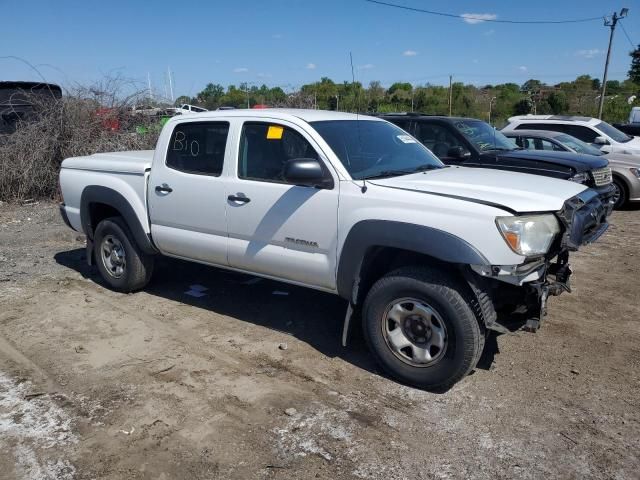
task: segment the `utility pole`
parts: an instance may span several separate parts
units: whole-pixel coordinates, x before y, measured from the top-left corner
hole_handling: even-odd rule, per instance
[[[149,71],[147,76],[148,78],[148,94],[149,100],[152,100],[153,94],[152,90],[150,76],[150,74]]]
[[[449,115],[447,116],[451,117],[452,113],[452,75],[450,75],[449,78]]]
[[[601,119],[602,115],[605,97],[606,86],[610,56],[615,29],[618,21],[623,18],[628,14],[628,8],[622,8],[619,15],[615,11],[610,19],[604,18],[604,26],[610,27],[610,35],[605,65],[598,110],[598,118]]]
[[[496,97],[492,97],[490,98],[489,109],[489,119],[488,123],[491,124],[492,109],[492,105],[494,101],[495,99],[496,101]]]
[[[336,94],[336,111],[339,111],[339,94]]]
[[[169,87],[172,105],[174,101],[173,83],[172,78],[172,74],[169,66],[168,68],[168,73]]]

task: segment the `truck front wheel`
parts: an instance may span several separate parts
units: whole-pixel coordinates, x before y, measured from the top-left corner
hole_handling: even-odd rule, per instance
[[[94,258],[99,271],[102,277],[111,288],[118,291],[127,293],[144,288],[151,278],[154,262],[153,257],[145,254],[138,247],[124,220],[120,217],[111,217],[101,221],[95,230],[94,247]]]
[[[363,329],[367,343],[375,358],[387,373],[405,383],[433,391],[444,391],[466,376],[477,364],[484,346],[484,332],[463,292],[463,288],[452,277],[437,269],[408,267],[391,272],[376,282],[368,293],[363,310]]]

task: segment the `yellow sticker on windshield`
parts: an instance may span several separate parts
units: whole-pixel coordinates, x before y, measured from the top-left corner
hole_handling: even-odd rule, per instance
[[[272,139],[281,140],[283,135],[284,128],[280,126],[276,126],[272,125],[268,127],[267,135],[266,139]]]

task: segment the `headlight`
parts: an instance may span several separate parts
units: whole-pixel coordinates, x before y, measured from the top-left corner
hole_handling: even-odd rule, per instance
[[[640,178],[640,168],[630,168],[631,173],[635,175],[638,178]]]
[[[583,172],[575,175],[569,178],[569,180],[578,183],[585,183],[587,182],[589,178],[587,173]]]
[[[539,215],[499,217],[496,218],[496,223],[505,240],[512,250],[521,255],[528,256],[545,254],[548,250],[555,237],[560,231],[559,223],[555,216],[551,214]]]

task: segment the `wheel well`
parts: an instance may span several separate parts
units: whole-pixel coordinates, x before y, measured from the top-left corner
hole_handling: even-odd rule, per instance
[[[94,202],[89,204],[89,215],[91,232],[90,233],[92,237],[96,227],[101,221],[107,218],[115,216],[123,216],[117,209],[110,205],[102,203]]]
[[[375,282],[389,272],[405,266],[425,265],[437,267],[450,267],[446,270],[453,275],[459,277],[463,284],[466,284],[460,270],[453,264],[439,260],[431,256],[413,251],[399,248],[374,246],[369,248],[366,252],[361,265],[359,273],[358,291],[356,301],[359,306],[361,304],[369,290]]]
[[[612,176],[613,180],[616,181],[624,188],[626,196],[628,197],[629,193],[629,187],[625,178],[622,176],[614,173]]]

